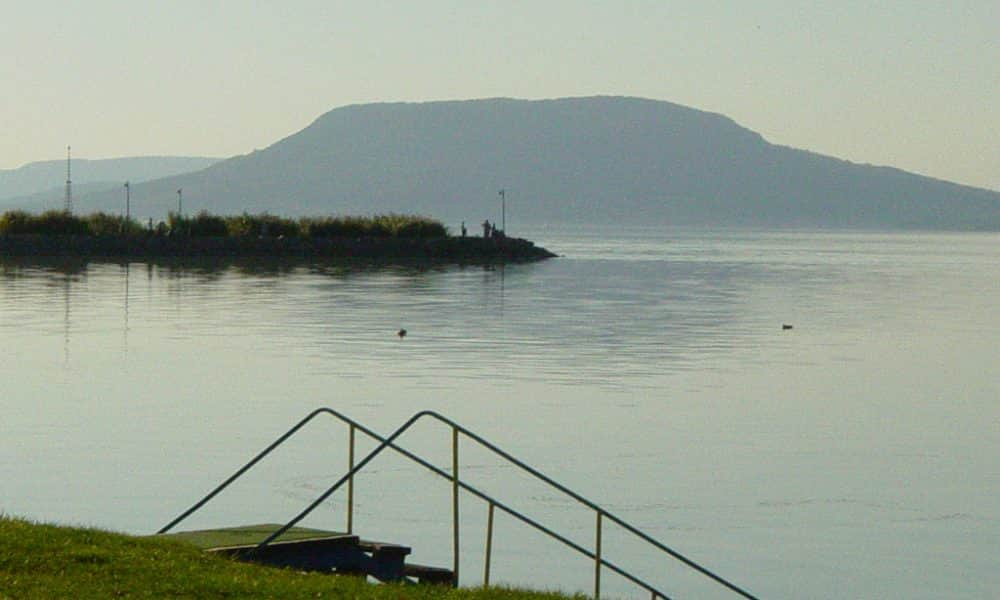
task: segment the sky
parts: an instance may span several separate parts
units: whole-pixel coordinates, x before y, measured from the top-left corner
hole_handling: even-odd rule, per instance
[[[308,0],[0,1],[0,170],[64,156],[67,144],[79,158],[161,155],[232,156],[263,148],[299,130],[332,108],[356,103],[509,97],[533,99],[597,95],[624,95],[664,100],[723,114],[773,142],[859,162],[886,165],[965,184],[1000,190],[1000,19],[995,0],[742,1],[430,0],[407,2]]]

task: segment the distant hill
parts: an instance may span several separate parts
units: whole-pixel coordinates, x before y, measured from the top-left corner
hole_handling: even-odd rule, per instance
[[[193,157],[133,157],[91,160],[74,158],[72,162],[73,197],[81,197],[89,193],[120,190],[125,181],[136,183],[202,169],[219,161],[219,158]],[[30,163],[17,169],[0,170],[0,209],[21,208],[35,210],[62,207],[65,193],[66,165],[65,159]]]
[[[919,176],[893,168],[862,165],[773,144],[726,117],[660,101],[615,96],[536,101],[501,99],[443,102],[354,105],[329,111],[303,130],[263,150],[225,160],[200,171],[132,186],[137,213],[160,217],[176,205],[176,190],[182,187],[186,210],[228,213],[247,211],[287,214],[404,212],[430,215],[455,225],[461,219],[473,226],[486,218],[499,219],[498,189],[507,188],[508,224],[531,222],[614,222],[738,226],[969,229],[1000,230],[1000,197],[998,193]],[[86,196],[93,206],[120,207],[120,192]]]

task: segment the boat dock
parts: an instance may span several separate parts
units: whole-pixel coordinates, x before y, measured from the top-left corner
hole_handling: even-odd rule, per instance
[[[159,534],[155,537],[173,539],[192,544],[207,552],[254,563],[306,571],[363,576],[370,576],[382,582],[399,582],[426,583],[454,585],[454,574],[451,570],[407,563],[406,558],[411,552],[411,547],[390,543],[365,540],[354,534],[301,527],[290,528],[265,546],[259,544],[281,528],[281,524],[257,524],[233,527]]]

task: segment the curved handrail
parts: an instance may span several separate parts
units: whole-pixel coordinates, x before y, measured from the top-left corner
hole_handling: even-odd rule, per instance
[[[620,518],[538,471],[538,470],[517,459],[480,436],[459,425],[450,419],[432,411],[422,411],[421,415],[431,416],[444,423],[453,427],[486,448],[535,477],[560,491],[612,521],[618,525],[693,569],[747,598],[755,598],[747,592],[648,535]]]
[[[392,443],[422,417],[431,416],[449,422],[448,420],[432,411],[421,411],[410,418],[386,439],[364,430],[382,443],[372,451],[296,516],[257,545],[256,550],[262,549],[292,528],[334,493],[346,482],[360,471],[372,460],[386,448],[390,447],[440,476],[453,480],[460,487],[541,532],[559,541],[589,558],[597,560],[597,555],[570,540],[470,485],[455,479],[445,471],[414,454]],[[601,564],[650,592],[656,597],[671,600],[666,594],[607,560],[600,559]],[[329,409],[331,413],[353,424],[353,421]],[[464,428],[455,424],[456,430],[465,432]]]
[[[263,450],[247,463],[192,506],[159,530],[157,534],[165,534],[216,496],[284,442],[319,414],[328,413],[349,422],[351,420],[328,408],[321,408],[313,411]]]
[[[359,472],[385,449],[390,448],[439,475],[513,517],[575,550],[648,591],[656,598],[670,599],[666,594],[600,556],[599,552],[592,552],[468,484],[393,442],[423,417],[429,417],[443,423],[536,478],[556,489],[596,512],[599,519],[606,518],[687,566],[749,600],[758,600],[755,596],[658,541],[610,512],[559,483],[456,422],[433,411],[425,410],[416,413],[408,419],[387,438],[380,435],[354,420],[331,408],[323,407],[314,410],[200,500],[157,532],[164,534],[203,506],[320,414],[329,414],[381,443],[297,515],[259,544],[256,549],[261,549],[292,528]]]

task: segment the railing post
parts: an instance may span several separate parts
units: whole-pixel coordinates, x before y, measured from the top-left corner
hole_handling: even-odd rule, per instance
[[[494,503],[490,502],[488,506],[487,532],[486,535],[485,558],[484,580],[483,587],[489,587],[490,577],[493,528],[494,514]]]
[[[459,474],[458,470],[459,458],[459,432],[457,427],[452,427],[452,434],[453,455],[452,466],[452,474],[453,484],[452,488],[453,512],[453,572],[454,576],[453,583],[454,587],[458,587],[459,583],[459,567],[460,561],[459,538]]]
[[[595,565],[594,586],[594,596],[595,600],[599,600],[600,596],[601,569],[602,563],[602,513],[597,510],[596,523]]]
[[[347,534],[353,533],[353,517],[354,479],[353,474],[348,478],[347,501]],[[353,423],[349,425],[349,432],[348,473],[353,473],[355,456],[355,426]]]

